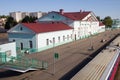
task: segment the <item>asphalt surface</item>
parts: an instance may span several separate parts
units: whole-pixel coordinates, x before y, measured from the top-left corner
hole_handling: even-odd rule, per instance
[[[107,31],[103,33],[101,33],[97,35],[93,36],[89,38],[84,39],[71,42],[54,48],[46,50],[47,51],[43,51],[38,53],[27,55],[26,56],[30,58],[35,58],[35,59],[47,61],[49,64],[49,66],[47,70],[43,70],[33,71],[28,72],[23,74],[11,71],[9,73],[8,75],[7,73],[9,72],[5,71],[1,71],[0,74],[1,75],[5,75],[2,77],[0,76],[0,80],[57,80],[61,79],[62,80],[61,78],[71,70],[77,66],[79,64],[85,59],[89,57],[89,55],[90,55],[100,48],[102,46],[108,42],[110,40],[116,35],[120,32],[120,30],[110,30],[112,31]],[[53,66],[54,68],[53,62],[54,64],[54,57],[53,59],[54,52],[60,53],[59,54],[59,60],[58,58],[55,62],[55,72],[54,74],[54,70]],[[91,42],[94,48],[94,50],[90,51],[91,50],[87,50],[90,48],[91,44]],[[101,41],[102,39],[106,40],[105,42],[101,43]],[[11,74],[16,74],[18,75],[10,75],[10,73],[11,72]]]

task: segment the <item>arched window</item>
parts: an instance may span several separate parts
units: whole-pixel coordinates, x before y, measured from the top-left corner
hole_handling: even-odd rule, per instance
[[[63,41],[65,41],[65,36],[63,36]]]
[[[49,45],[49,39],[46,39],[46,45]]]
[[[55,37],[53,37],[53,43],[55,43]]]
[[[60,35],[58,38],[58,42],[60,42]]]
[[[69,40],[69,35],[67,35],[67,40]]]

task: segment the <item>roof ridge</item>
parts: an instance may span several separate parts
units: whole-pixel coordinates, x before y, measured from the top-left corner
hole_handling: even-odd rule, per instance
[[[91,11],[87,11],[77,12],[63,12],[62,14],[59,12],[52,11],[54,12],[61,15],[71,19],[74,20],[81,20],[85,17],[90,13],[91,13]]]

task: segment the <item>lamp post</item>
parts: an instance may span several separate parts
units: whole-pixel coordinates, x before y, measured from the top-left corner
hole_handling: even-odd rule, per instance
[[[90,39],[90,46],[89,50],[94,50],[92,42],[92,38],[88,38]],[[90,37],[92,35],[91,31],[90,33],[89,31]]]
[[[50,39],[50,43],[53,43],[53,76],[55,73],[55,65],[56,59],[60,58],[59,57],[59,54],[55,52],[55,37],[52,42]]]
[[[90,46],[89,50],[94,50],[92,42],[92,37],[90,40]],[[92,22],[90,20],[90,27],[91,31],[89,31],[90,37],[92,36]]]
[[[90,48],[87,50],[94,50],[92,42],[92,37],[90,40]],[[89,31],[90,37],[92,36],[92,23],[90,20],[90,29],[91,31]]]

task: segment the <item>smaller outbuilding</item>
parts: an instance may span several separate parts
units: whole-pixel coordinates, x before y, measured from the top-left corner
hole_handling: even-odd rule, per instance
[[[105,25],[101,22],[99,22],[99,27],[98,32],[100,33],[105,31]]]
[[[3,63],[9,61],[12,57],[16,57],[17,56],[16,51],[16,42],[10,42],[8,43],[0,43],[0,64],[2,62]]]
[[[113,28],[120,28],[120,19],[113,19],[112,29]]]

